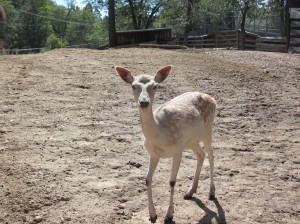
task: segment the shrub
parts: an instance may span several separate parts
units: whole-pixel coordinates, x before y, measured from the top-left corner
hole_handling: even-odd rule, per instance
[[[62,48],[66,46],[66,43],[62,42],[55,34],[50,34],[47,39],[46,44],[46,49],[50,50],[53,49],[58,48]]]

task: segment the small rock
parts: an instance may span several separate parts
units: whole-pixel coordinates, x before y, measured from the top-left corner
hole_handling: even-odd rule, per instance
[[[60,201],[70,201],[70,197],[64,196],[63,195],[60,199]]]
[[[140,163],[134,162],[129,161],[127,164],[128,165],[135,166],[133,167],[140,168],[142,165]]]
[[[119,209],[124,209],[125,207],[125,206],[121,204],[119,205],[118,206]]]
[[[2,129],[0,129],[0,133],[3,134],[7,132],[6,130]]]
[[[194,177],[192,176],[188,176],[186,177],[190,180],[193,180]]]
[[[120,212],[117,212],[118,215],[125,215],[125,211],[124,210]]]
[[[68,216],[63,218],[65,219],[63,220],[67,221],[71,221],[72,220],[71,217]]]
[[[124,203],[128,201],[128,199],[124,198],[122,198],[118,200],[119,202]]]
[[[41,216],[36,216],[33,221],[36,223],[39,223],[43,221],[43,217]]]
[[[119,165],[114,165],[110,167],[112,168],[110,169],[118,169],[122,167]]]

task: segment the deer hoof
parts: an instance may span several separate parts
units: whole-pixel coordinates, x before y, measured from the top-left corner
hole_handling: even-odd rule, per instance
[[[157,219],[157,215],[153,216],[155,217],[150,217],[150,219],[148,219],[152,222],[150,223],[155,223]]]
[[[187,200],[191,200],[193,196],[194,193],[191,189],[185,194],[184,199]]]
[[[184,197],[184,200],[191,200],[192,198],[192,196],[188,194],[187,193]]]
[[[164,220],[164,224],[172,224],[173,222],[173,217],[170,217],[166,216]]]

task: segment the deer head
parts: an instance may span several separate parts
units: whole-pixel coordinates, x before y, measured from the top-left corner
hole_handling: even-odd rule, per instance
[[[123,79],[126,83],[131,84],[135,101],[137,102],[140,108],[144,109],[149,108],[149,105],[152,106],[156,89],[158,84],[165,80],[170,73],[172,68],[171,66],[167,66],[159,70],[155,76],[143,75],[141,75],[134,77],[128,69],[121,67],[117,66],[116,69],[117,74]]]

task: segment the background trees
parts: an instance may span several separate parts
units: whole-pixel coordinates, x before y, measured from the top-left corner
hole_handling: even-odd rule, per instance
[[[94,11],[93,5],[88,2],[84,8],[75,7],[74,0],[68,1],[67,7],[56,5],[54,1],[48,0],[0,0],[0,5],[4,6],[7,16],[7,20],[0,22],[0,39],[4,40],[5,44],[5,48],[38,48],[45,47],[47,39],[50,35],[53,41],[55,35],[60,41],[66,45],[74,45],[89,44],[93,46],[99,46],[105,44],[107,41],[105,36],[107,35],[106,26],[107,22],[102,18],[98,18]]]
[[[226,29],[239,29],[243,32],[247,30],[254,32],[262,32],[262,27],[266,30],[275,29],[283,31],[284,13],[283,8],[286,0],[173,0],[85,0],[86,6],[82,8],[77,7],[74,0],[67,0],[67,6],[59,6],[52,0],[0,0],[0,5],[4,6],[7,16],[7,20],[0,22],[0,39],[4,41],[6,48],[36,48],[45,47],[47,43],[47,39],[55,42],[60,41],[60,46],[89,44],[89,46],[98,47],[108,43],[108,29],[113,22],[108,20],[108,3],[114,3],[115,19],[114,30],[146,29],[150,28],[171,27],[175,36],[187,37],[187,35],[205,34]]]

